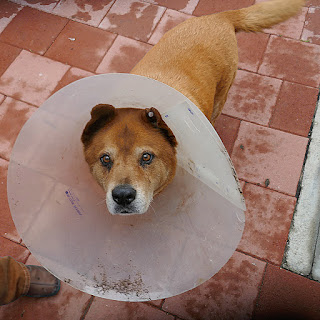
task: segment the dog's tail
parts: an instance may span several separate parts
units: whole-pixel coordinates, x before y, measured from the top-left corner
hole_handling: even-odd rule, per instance
[[[238,10],[233,10],[220,13],[225,15],[230,22],[234,25],[236,31],[254,32],[258,32],[284,21],[298,13],[301,8],[305,3],[305,0],[272,0],[274,1],[261,2],[249,7]]]

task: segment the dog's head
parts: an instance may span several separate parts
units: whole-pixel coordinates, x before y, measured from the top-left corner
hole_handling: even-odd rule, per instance
[[[146,212],[154,196],[164,189],[173,179],[176,168],[176,148],[177,142],[172,132],[162,119],[160,113],[154,108],[147,109],[121,108],[117,109],[110,105],[100,104],[91,109],[91,119],[86,125],[81,138],[84,148],[85,158],[94,177],[106,193],[106,203],[111,214],[141,214]]]

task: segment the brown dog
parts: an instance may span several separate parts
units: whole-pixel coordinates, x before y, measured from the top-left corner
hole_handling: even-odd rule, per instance
[[[238,59],[235,33],[239,31],[257,32],[281,22],[296,14],[306,1],[302,0],[275,0],[256,4],[247,8],[190,19],[167,32],[136,66],[131,73],[155,79],[168,85],[179,91],[191,100],[213,124],[221,112],[236,74]],[[156,109],[117,109],[109,105],[98,105],[91,111],[91,120],[87,123],[82,136],[85,157],[95,178],[106,192],[106,201],[109,211],[113,214],[129,214],[146,212],[154,196],[166,187],[173,179],[176,167],[176,156],[175,148],[177,143],[173,134],[164,122]]]

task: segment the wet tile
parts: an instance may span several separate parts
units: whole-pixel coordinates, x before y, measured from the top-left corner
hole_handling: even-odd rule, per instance
[[[14,242],[4,238],[0,235],[0,257],[6,256],[10,256],[17,260],[17,261],[25,263],[30,253],[29,252],[26,248]],[[3,306],[1,306],[0,311],[0,319],[4,319],[8,320],[5,317],[1,318],[2,314],[1,312],[3,308]]]
[[[183,294],[165,300],[163,310],[173,313],[186,320],[198,320],[217,319],[221,320],[238,319],[250,319],[254,308],[254,303],[258,293],[265,267],[265,263],[253,258],[237,252],[236,251],[228,262],[215,276],[200,286]]]
[[[280,88],[282,81],[280,80],[240,70],[237,73],[234,83],[230,89],[226,103],[223,109],[223,113],[234,117],[264,125],[268,124],[272,114]]]
[[[283,38],[275,36],[271,36],[263,61],[259,69],[259,73],[306,85],[317,87],[320,82],[320,59],[318,59],[320,52],[320,46],[306,43],[299,41]]]
[[[94,26],[98,26],[101,21],[111,7],[115,0],[90,1],[76,0],[62,0],[58,4],[53,11],[53,13],[62,16],[84,23]]]
[[[0,34],[12,20],[18,13],[23,7],[21,5],[6,1],[0,1]]]
[[[0,146],[0,157],[9,160],[12,148],[17,137],[19,133],[25,122],[29,119],[32,114],[37,108],[29,105],[20,101],[7,97],[1,105],[0,112],[0,135],[1,139]]]
[[[259,66],[261,62],[269,39],[269,35],[262,33],[247,33],[241,32],[236,34],[238,46],[239,64],[239,68],[255,72],[257,72]]]
[[[78,68],[73,67],[68,70],[68,71],[62,78],[59,82],[54,90],[54,92],[58,91],[59,90],[65,86],[77,80],[94,75],[95,74]]]
[[[261,292],[257,305],[254,319],[276,319],[315,320],[320,318],[319,300],[320,292],[320,283],[313,281],[275,266],[269,264],[267,267]]]
[[[175,10],[167,9],[165,13],[161,19],[159,23],[148,42],[151,44],[156,44],[166,32],[173,28],[184,21],[190,18],[192,18],[192,16],[187,14],[176,11]]]
[[[301,39],[310,43],[316,44],[320,45],[320,6],[317,8],[310,8],[308,9],[308,13],[306,17],[305,25],[302,34]]]
[[[70,21],[47,52],[46,56],[52,59],[92,72],[94,72],[105,54],[110,47],[116,36],[106,31],[86,25],[72,21]]]
[[[108,30],[130,38],[147,42],[160,19],[166,8],[134,0],[117,0],[99,26],[100,28]]]
[[[237,136],[240,125],[240,120],[227,116],[223,114],[218,117],[218,118],[215,123],[214,127],[222,141],[227,150],[229,154],[229,156],[232,152],[233,147]]]
[[[307,5],[310,6],[316,7],[320,7],[320,0],[309,0],[308,2],[307,0]]]
[[[145,303],[127,302],[123,302],[110,300],[99,298],[95,298],[84,320],[106,320],[104,319],[113,320],[123,319],[138,320],[156,319],[159,320],[174,320],[174,317],[150,305]]]
[[[63,64],[49,59],[23,50],[20,54],[1,77],[0,80],[0,91],[16,99],[20,100],[39,106],[48,98],[63,76],[68,70],[69,66]]]
[[[160,299],[162,300],[153,300],[145,303],[153,305],[160,308],[163,303],[164,303],[164,299]]]
[[[54,41],[58,35],[67,23],[67,19],[63,18],[28,7],[24,7],[17,15],[0,35],[0,40],[15,46],[40,54],[44,54]]]
[[[254,4],[255,0],[236,0],[220,1],[204,0],[200,0],[199,3],[193,13],[193,15],[200,16],[218,12],[229,10],[234,10],[249,6],[253,4]]]
[[[276,106],[270,122],[270,127],[286,131],[295,134],[307,137],[309,132],[315,110],[316,103],[317,101],[318,89],[313,88],[289,82],[284,82],[277,100]]]
[[[0,213],[1,211],[0,218],[0,235],[6,238],[19,243],[21,239],[16,229],[11,215],[7,198],[7,171],[9,163],[5,160],[0,158]],[[0,109],[1,111],[1,106]]]
[[[192,14],[199,2],[199,0],[174,0],[176,1],[168,0],[145,0],[143,1],[155,4],[168,8],[182,12],[186,13],[187,14]]]
[[[57,320],[69,320],[80,319],[88,304],[91,296],[73,288],[65,283],[61,283],[61,288],[59,292],[56,296],[45,298],[38,298],[22,297],[10,304],[0,307],[0,319],[13,320],[22,318],[25,320],[44,319]],[[31,255],[26,264],[39,264]]]
[[[142,42],[121,36],[118,36],[112,46],[107,53],[98,67],[96,71],[98,73],[103,73],[122,72],[129,73],[133,68],[143,57],[152,47],[152,46]]]
[[[14,47],[5,43],[0,42],[0,76],[4,73],[9,66],[15,59],[19,54],[21,51],[21,49]]]
[[[306,8],[302,8],[301,12],[293,17],[284,22],[274,26],[272,28],[268,29],[264,29],[264,32],[283,36],[299,40],[304,26],[304,23],[308,9]]]
[[[265,185],[267,178],[269,183],[269,188],[278,191],[294,196],[295,195],[305,155],[308,139],[303,137],[298,136],[246,122],[242,121],[240,127],[238,137],[233,148],[232,159],[239,177],[246,181],[258,184]]]
[[[32,7],[41,11],[52,12],[53,9],[57,4],[60,0],[10,0],[19,4],[27,6]]]
[[[288,196],[257,186],[248,183],[245,188],[244,195],[247,207],[245,229],[240,243],[238,247],[241,251],[262,259],[270,261],[277,265],[281,264],[286,243],[296,202],[296,198]]]

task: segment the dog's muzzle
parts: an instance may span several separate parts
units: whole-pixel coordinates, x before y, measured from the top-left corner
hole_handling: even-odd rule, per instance
[[[123,185],[119,185],[112,190],[112,197],[114,201],[118,206],[117,207],[117,211],[120,213],[132,213],[132,209],[130,205],[135,199],[136,197],[136,191],[132,186],[125,184]]]

